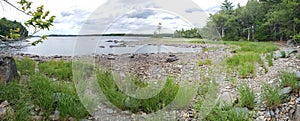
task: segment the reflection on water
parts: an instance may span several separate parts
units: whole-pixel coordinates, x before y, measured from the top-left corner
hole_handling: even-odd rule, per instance
[[[49,56],[60,55],[64,56],[83,55],[88,55],[96,53],[97,54],[115,54],[138,53],[157,53],[180,52],[196,52],[201,51],[201,48],[183,48],[170,46],[156,45],[158,46],[152,45],[139,45],[127,47],[114,47],[112,48],[109,46],[114,45],[118,45],[122,43],[106,42],[109,41],[116,41],[114,40],[121,41],[142,41],[150,38],[145,37],[119,37],[113,36],[115,37],[109,36],[104,37],[94,36],[90,36],[86,37],[50,37],[42,43],[37,45],[38,46],[31,46],[18,51],[20,53],[34,54],[44,56]],[[37,38],[33,38],[28,40],[32,42]]]

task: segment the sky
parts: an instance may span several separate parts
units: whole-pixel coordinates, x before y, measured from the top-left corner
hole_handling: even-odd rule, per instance
[[[176,30],[181,29],[188,29],[194,27],[203,27],[206,23],[210,13],[214,13],[219,10],[220,5],[225,0],[88,0],[88,2],[84,0],[31,0],[33,3],[33,8],[43,4],[46,10],[50,10],[51,14],[57,16],[54,25],[50,29],[50,31],[42,31],[38,33],[38,35],[61,34],[71,34],[75,35],[80,34],[90,34],[113,33],[153,33],[154,31],[162,33],[171,33]],[[9,6],[5,2],[0,2],[0,18],[5,17],[8,19],[23,22],[29,18],[29,17]],[[236,6],[239,2],[243,7],[247,2],[247,0],[230,0]],[[160,31],[157,29],[158,23],[162,23],[162,28]],[[16,5],[17,0],[8,0]]]

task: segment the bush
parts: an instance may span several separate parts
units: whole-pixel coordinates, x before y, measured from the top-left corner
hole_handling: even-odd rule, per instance
[[[240,87],[239,90],[240,95],[240,99],[239,103],[240,101],[240,106],[243,107],[247,107],[249,109],[253,109],[255,106],[255,94],[253,90],[252,90],[247,86],[243,87]]]

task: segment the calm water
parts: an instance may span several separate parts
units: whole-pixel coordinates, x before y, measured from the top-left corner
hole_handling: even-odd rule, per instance
[[[165,52],[163,53],[170,52],[192,52],[201,51],[201,49],[199,48],[183,48],[170,46],[166,46],[160,45],[162,46],[146,45],[139,45],[127,47],[116,47],[110,48],[111,45],[117,45],[121,43],[105,42],[109,40],[128,41],[142,41],[150,38],[145,37],[108,37],[91,36],[87,37],[47,37],[49,38],[36,46],[31,46],[23,49],[17,52],[32,54],[34,54],[44,56],[50,56],[59,55],[68,56],[79,55],[102,54],[114,54],[137,53],[154,53]],[[33,41],[37,38],[31,38],[33,39],[29,39],[29,41]],[[104,46],[104,48],[100,48],[100,46]]]

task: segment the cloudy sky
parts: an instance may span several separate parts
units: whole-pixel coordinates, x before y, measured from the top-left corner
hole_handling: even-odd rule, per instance
[[[38,34],[89,34],[112,33],[152,33],[157,30],[158,23],[162,24],[161,33],[168,33],[181,28],[187,29],[193,27],[200,27],[205,25],[207,20],[208,14],[216,12],[223,1],[224,0],[146,0],[87,0],[89,1],[81,0],[31,0],[34,2],[33,6],[44,5],[46,10],[50,10],[52,15],[57,16],[56,21],[50,31],[43,31]],[[0,17],[5,17],[8,19],[23,22],[29,17],[17,11],[13,8],[8,6],[5,2],[1,2]],[[235,5],[239,3],[243,6],[247,3],[247,0],[229,0]],[[18,0],[8,0],[15,4]]]

